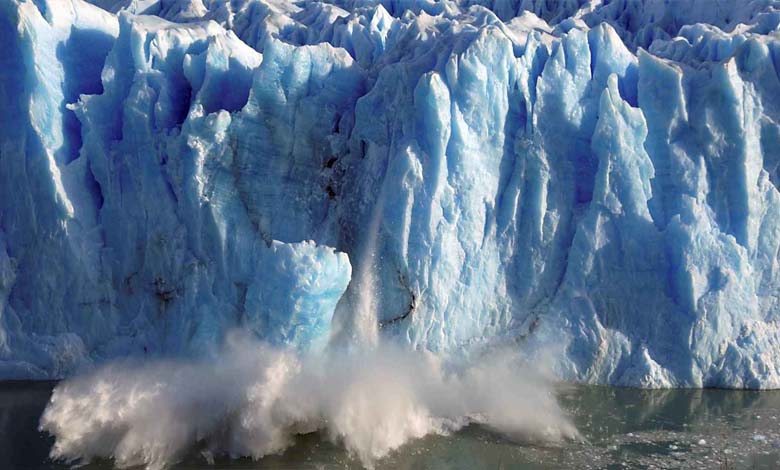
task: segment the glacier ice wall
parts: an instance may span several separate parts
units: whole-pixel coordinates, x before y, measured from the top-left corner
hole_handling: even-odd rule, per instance
[[[645,386],[780,387],[780,69],[780,2],[773,0],[616,0],[609,2],[589,0],[346,0],[293,2],[270,0],[93,0],[0,0],[0,226],[0,375],[4,377],[58,377],[107,358],[130,355],[197,355],[212,350],[229,328],[241,327],[270,342],[301,348],[359,334],[361,273],[370,272],[379,334],[419,348],[458,352],[506,342],[530,355],[546,356],[563,379]]]

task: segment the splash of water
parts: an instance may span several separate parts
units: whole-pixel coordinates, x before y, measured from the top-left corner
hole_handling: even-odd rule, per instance
[[[50,432],[56,439],[50,456],[72,462],[87,462],[96,458],[111,458],[119,468],[140,465],[152,470],[163,469],[197,448],[206,456],[221,455],[259,457],[282,451],[294,441],[295,435],[316,431],[341,444],[367,467],[408,441],[431,433],[446,434],[470,423],[480,423],[512,438],[554,441],[576,436],[576,431],[559,407],[547,381],[536,372],[518,364],[517,358],[510,353],[497,353],[469,364],[449,364],[442,358],[428,353],[412,352],[386,343],[360,353],[342,350],[302,356],[290,351],[274,349],[236,333],[229,338],[223,351],[212,359],[195,361],[163,361],[145,364],[115,363],[86,376],[64,381],[57,386],[41,420],[41,430]]]

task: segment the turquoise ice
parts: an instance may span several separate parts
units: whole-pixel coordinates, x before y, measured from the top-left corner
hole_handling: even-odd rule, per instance
[[[643,386],[780,387],[780,73],[780,2],[769,0],[594,1],[478,0],[348,0],[287,2],[279,0],[81,0],[0,0],[0,301],[0,377],[59,377],[117,356],[209,355],[229,329],[242,328],[271,343],[304,350],[361,336],[361,291],[370,290],[377,334],[416,348],[461,354],[500,343],[546,359],[564,380]]]

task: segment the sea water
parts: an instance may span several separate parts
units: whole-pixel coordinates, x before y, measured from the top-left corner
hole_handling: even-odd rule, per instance
[[[446,436],[433,435],[410,441],[374,464],[377,469],[497,469],[576,468],[580,469],[657,468],[771,469],[780,467],[780,391],[688,390],[645,390],[625,388],[582,386],[560,386],[557,392],[561,403],[581,434],[583,440],[554,445],[511,441],[480,426],[472,425]],[[48,459],[54,438],[38,430],[39,419],[56,384],[52,382],[1,382],[0,387],[0,461],[6,469],[63,469],[71,466]],[[340,445],[317,433],[296,436],[294,445],[282,453],[257,460],[217,457],[212,465],[195,450],[172,469],[210,469],[217,468],[270,469],[274,468],[295,469],[362,468],[361,462]],[[114,467],[112,461],[95,461],[80,468],[87,470],[109,469]]]

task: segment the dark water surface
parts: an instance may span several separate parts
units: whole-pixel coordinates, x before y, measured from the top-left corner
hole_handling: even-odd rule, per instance
[[[593,469],[645,468],[760,469],[780,469],[780,391],[758,392],[711,390],[643,390],[605,387],[577,387],[561,390],[561,402],[570,414],[586,441],[555,446],[513,443],[474,425],[450,436],[431,436],[409,443],[376,464],[376,469],[537,469],[560,468]],[[47,456],[54,439],[37,431],[38,420],[55,384],[43,382],[0,382],[0,469],[65,469],[71,466],[49,461]],[[196,454],[173,469],[270,469],[274,468],[299,469],[362,468],[341,448],[313,434],[299,437],[296,444],[281,455],[268,457],[259,461],[218,459],[213,467]],[[111,469],[111,462],[97,462],[79,468],[87,470]]]

